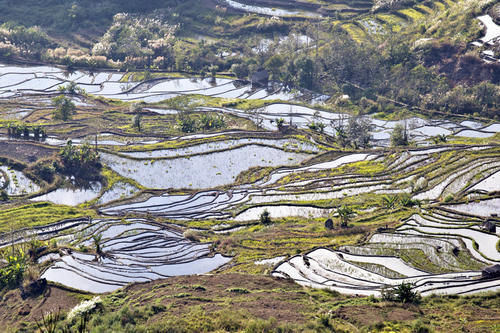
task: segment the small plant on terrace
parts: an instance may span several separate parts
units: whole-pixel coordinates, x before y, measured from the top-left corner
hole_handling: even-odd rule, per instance
[[[93,235],[92,238],[94,242],[95,250],[97,255],[101,257],[102,256],[104,256],[104,253],[101,246],[102,237],[99,233],[99,235]]]
[[[354,212],[351,207],[344,205],[343,205],[337,209],[337,214],[339,215],[340,219],[340,226],[343,227],[347,227],[349,222],[354,215]]]
[[[413,291],[414,285],[410,283],[401,283],[400,285],[393,287],[387,287],[382,290],[382,298],[387,301],[399,302],[409,304],[418,304],[421,300],[421,296],[415,291]]]
[[[269,211],[267,209],[263,211],[260,216],[260,222],[263,224],[269,224],[271,223],[271,219]]]
[[[276,121],[276,125],[279,131],[281,131],[283,129],[284,123],[285,122],[283,118],[280,118],[275,120]]]

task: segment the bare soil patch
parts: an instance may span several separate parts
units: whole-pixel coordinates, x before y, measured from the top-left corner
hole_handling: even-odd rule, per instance
[[[54,154],[59,149],[40,145],[36,143],[28,141],[0,141],[0,157],[4,157],[10,159],[26,163],[32,163],[37,161],[40,159],[48,157]]]
[[[370,306],[366,305],[360,306],[341,307],[335,312],[335,316],[354,323],[360,324],[364,326],[368,326],[383,322],[392,321],[410,321],[418,318],[420,315],[418,308],[413,306],[408,306],[406,309],[396,305],[383,303],[379,306],[374,305]]]
[[[3,332],[16,329],[21,327],[23,322],[34,322],[41,319],[43,314],[60,311],[67,311],[72,308],[80,302],[76,295],[54,286],[48,286],[44,294],[34,298],[28,298],[23,300],[19,289],[9,291],[0,298],[0,316],[1,330]]]
[[[259,318],[267,319],[274,317],[280,322],[295,323],[299,324],[307,321],[306,315],[301,311],[311,310],[296,305],[309,299],[302,287],[290,281],[277,279],[269,276],[265,276],[234,274],[219,274],[213,275],[185,276],[156,281],[148,283],[131,285],[124,290],[125,294],[130,295],[133,304],[145,305],[155,299],[161,299],[161,304],[165,305],[169,310],[161,315],[151,318],[152,321],[159,320],[160,316],[171,317],[172,315],[181,317],[189,312],[192,306],[201,306],[206,313],[215,312],[234,305],[234,309],[241,310]]]

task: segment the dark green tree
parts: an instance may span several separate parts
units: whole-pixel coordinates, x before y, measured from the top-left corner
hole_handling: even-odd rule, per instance
[[[65,97],[63,94],[52,99],[52,101],[55,107],[53,114],[54,119],[66,121],[70,119],[71,119],[72,115],[75,114],[76,107],[75,105],[70,98]]]

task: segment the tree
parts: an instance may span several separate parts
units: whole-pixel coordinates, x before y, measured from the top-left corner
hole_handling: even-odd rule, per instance
[[[305,57],[301,57],[296,60],[294,64],[297,70],[297,81],[298,85],[307,89],[313,89],[313,82],[314,64],[311,59]]]
[[[410,283],[404,283],[404,282],[399,285],[395,287],[388,288],[382,289],[382,299],[389,301],[395,301],[403,303],[408,303],[417,304],[421,301],[421,297],[416,291],[412,291],[415,285]]]
[[[260,222],[263,224],[269,224],[271,223],[271,219],[269,211],[266,209],[261,213],[260,218]]]
[[[190,116],[181,114],[177,120],[178,125],[180,129],[183,133],[191,133],[196,131],[196,122],[194,118]]]
[[[210,71],[212,81],[215,82],[217,72],[219,69],[220,68],[216,65],[211,65],[209,68],[209,73]]]
[[[264,66],[272,75],[272,79],[276,81],[277,80],[279,79],[281,71],[281,67],[283,66],[284,62],[281,56],[279,55],[274,55],[266,61],[264,65]]]
[[[86,143],[82,144],[79,148],[74,146],[71,140],[69,140],[66,145],[60,150],[59,155],[62,165],[60,167],[63,172],[84,178],[93,177],[99,174],[99,170],[101,166],[99,162],[99,154],[95,151]]]
[[[337,143],[343,148],[345,148],[349,143],[349,139],[345,122],[347,118],[345,116],[341,115],[341,117],[337,120],[331,120],[330,124],[335,133],[335,138]]]
[[[248,66],[245,64],[233,64],[231,67],[231,72],[236,75],[237,78],[240,79],[244,79],[248,78],[249,72]]]
[[[308,124],[309,129],[316,131],[320,133],[323,133],[326,126],[323,122],[319,121],[313,121]]]
[[[283,118],[279,118],[274,121],[276,121],[276,125],[279,131],[281,131],[283,129],[284,123],[285,122]]]
[[[100,234],[96,235],[93,235],[92,238],[94,243],[95,249],[97,256],[101,257],[104,256],[101,243],[102,243],[102,235]]]
[[[130,106],[130,111],[136,114],[134,116],[132,119],[132,124],[139,132],[141,131],[141,127],[142,115],[141,113],[143,108],[141,103],[135,103],[131,105]]]
[[[397,196],[385,195],[382,198],[382,203],[384,207],[390,210],[394,209],[395,206],[397,202]]]
[[[210,114],[205,113],[200,116],[199,123],[199,128],[203,129],[204,130],[209,130],[214,128],[217,129],[224,128],[226,125],[225,121],[223,116],[221,115],[214,116]]]
[[[399,123],[394,127],[394,128],[391,134],[391,138],[390,138],[392,147],[393,146],[407,146],[409,143],[408,136],[408,132],[406,127],[406,123],[405,126],[404,126]]]
[[[71,101],[71,99],[64,96],[63,94],[52,99],[52,101],[55,107],[53,114],[54,119],[66,121],[66,120],[71,119],[72,115],[75,114],[75,110],[76,110],[75,104]]]
[[[135,115],[132,120],[133,122],[133,127],[135,127],[140,133],[141,129],[141,126],[142,114],[139,113]]]
[[[72,81],[65,86],[59,86],[58,90],[63,93],[73,94],[79,94],[83,92],[83,89],[82,89],[78,87],[76,82]],[[67,74],[70,75],[70,73]]]
[[[339,215],[340,219],[340,226],[343,227],[347,227],[348,223],[354,215],[354,211],[349,206],[343,205],[337,209],[337,214]]]
[[[498,107],[500,104],[500,91],[496,85],[489,82],[484,81],[477,85],[473,89],[479,103],[479,104],[484,105],[490,107]]]
[[[371,133],[373,126],[368,119],[363,117],[358,116],[356,117],[350,117],[348,124],[347,133],[349,141],[355,148],[359,147],[364,148],[368,147],[371,139]]]

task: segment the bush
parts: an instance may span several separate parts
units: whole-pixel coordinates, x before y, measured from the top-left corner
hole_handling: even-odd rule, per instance
[[[260,223],[265,224],[270,224],[272,222],[271,219],[269,211],[267,209],[263,211],[260,216]]]
[[[25,268],[25,259],[22,254],[17,256],[9,256],[5,259],[7,259],[7,266],[0,269],[0,290],[6,287],[11,288],[15,287],[22,281],[23,275]]]
[[[404,303],[418,304],[421,300],[421,296],[417,292],[412,290],[414,285],[410,283],[403,283],[395,287],[386,288],[382,290],[382,298],[387,301],[394,301]]]
[[[409,144],[408,137],[408,132],[405,125],[405,127],[398,123],[394,128],[392,133],[391,136],[391,145],[394,146],[406,146]]]
[[[226,291],[234,293],[245,294],[247,294],[251,292],[248,289],[239,287],[233,287],[235,288],[230,288],[226,289]]]
[[[202,114],[200,118],[200,121],[199,128],[204,130],[217,129],[225,128],[226,124],[223,116],[221,115],[214,116],[209,114]]]
[[[444,199],[444,202],[448,203],[453,201],[454,200],[454,196],[452,194],[448,194]]]
[[[53,98],[52,101],[55,106],[55,108],[53,112],[53,115],[54,119],[61,120],[65,121],[71,119],[72,115],[75,114],[76,107],[74,103],[68,98],[63,95],[60,95],[60,96]]]
[[[182,116],[178,118],[177,122],[180,129],[183,133],[192,133],[196,131],[196,122],[194,118],[189,116]]]

